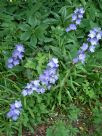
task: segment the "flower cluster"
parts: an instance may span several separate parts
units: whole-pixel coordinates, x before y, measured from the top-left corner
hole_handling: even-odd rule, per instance
[[[16,46],[12,54],[12,57],[9,58],[7,62],[7,66],[8,68],[12,68],[20,63],[20,59],[21,61],[24,56],[24,49],[23,45],[19,44],[17,45]]]
[[[101,28],[94,28],[91,30],[90,31],[88,35],[88,38],[87,39],[88,43],[83,43],[83,44],[80,48],[78,52],[78,56],[77,57],[73,59],[73,62],[74,64],[79,62],[79,61],[83,63],[85,62],[86,55],[86,51],[88,51],[92,53],[95,51],[96,46],[99,42],[100,39],[102,39],[102,33]]]
[[[83,8],[77,8],[72,15],[72,23],[66,28],[66,32],[68,32],[72,30],[76,30],[77,29],[77,25],[79,25],[80,24],[83,17],[84,12],[85,12]]]
[[[73,59],[73,63],[76,63],[80,61],[82,63],[86,62],[85,61],[86,56],[85,52],[87,51],[88,47],[88,43],[83,43],[83,44],[80,48],[77,54],[79,55],[77,57]]]
[[[44,93],[45,91],[50,89],[53,84],[55,84],[56,80],[58,80],[57,69],[59,65],[58,64],[58,59],[54,58],[52,58],[47,65],[46,71],[45,69],[44,72],[39,76],[38,80],[31,81],[30,83],[27,83],[26,87],[23,89],[22,94],[24,96],[30,95],[35,91],[38,93]]]
[[[22,107],[21,101],[17,101],[17,100],[12,104],[10,106],[10,110],[7,114],[7,117],[10,118],[15,121],[17,120],[20,114]]]
[[[45,88],[40,85],[40,81],[38,80],[34,80],[29,83],[27,83],[26,87],[23,89],[22,94],[24,96],[30,95],[35,91],[38,93],[44,93],[45,92]]]
[[[102,39],[102,32],[101,28],[95,28],[89,31],[91,32],[88,34],[88,39],[87,40],[91,45],[89,48],[90,53],[91,52],[94,52],[95,50],[95,45],[97,45],[98,44],[100,39]]]
[[[52,60],[51,59],[47,65],[47,66],[46,70],[43,72],[44,73],[40,75],[39,79],[42,85],[46,85],[47,89],[51,89],[50,88],[53,83],[54,85],[57,79],[58,81],[58,75],[56,74],[58,66],[59,66],[58,63],[58,59],[54,58]]]

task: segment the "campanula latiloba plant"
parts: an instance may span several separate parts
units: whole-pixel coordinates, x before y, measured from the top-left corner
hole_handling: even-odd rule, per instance
[[[81,0],[77,1],[73,0],[23,0],[1,0],[0,3],[0,136],[21,136],[25,135],[52,136],[102,136],[102,60],[102,0]]]

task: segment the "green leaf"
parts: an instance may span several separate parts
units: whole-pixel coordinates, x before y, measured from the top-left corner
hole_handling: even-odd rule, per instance
[[[28,108],[30,114],[32,118],[34,118],[34,114],[32,110],[33,109]]]
[[[65,6],[61,8],[59,12],[62,16],[64,19],[67,15],[67,11]]]
[[[95,98],[95,94],[93,90],[86,90],[86,94],[92,99]]]
[[[47,132],[46,136],[70,136],[68,134],[68,130],[65,125],[64,122],[60,121],[59,120],[56,124],[51,127],[50,126],[47,130]]]
[[[45,44],[46,43],[53,41],[53,38],[49,38],[45,37],[44,40]]]
[[[84,0],[80,0],[84,7],[86,5],[86,1]]]
[[[38,22],[36,18],[32,16],[30,16],[28,20],[28,22],[31,26],[36,27],[34,26],[38,25]]]
[[[27,24],[20,24],[19,27],[22,31],[28,31],[30,28],[31,27]]]
[[[30,38],[31,34],[31,32],[27,31],[28,32],[24,32],[23,35],[22,33],[20,39],[24,41],[26,41]]]
[[[31,40],[30,38],[30,43],[32,47],[35,47],[37,43],[37,39],[35,35],[32,35]]]
[[[47,27],[47,25],[41,25],[37,27],[36,27],[35,31],[36,37],[40,40],[44,38],[44,34],[46,31],[45,30]]]
[[[25,63],[24,67],[34,69],[36,68],[36,66],[32,59],[28,59],[26,65]]]

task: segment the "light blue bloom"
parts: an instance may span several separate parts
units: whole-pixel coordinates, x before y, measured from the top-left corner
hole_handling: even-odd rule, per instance
[[[84,54],[80,54],[78,57],[80,62],[81,61],[83,64],[85,62],[86,54],[82,53]]]
[[[12,68],[20,63],[20,62],[24,56],[24,49],[23,45],[20,44],[16,45],[16,46],[13,52],[11,57],[9,58],[7,62],[7,66],[8,68]]]
[[[10,110],[7,114],[7,118],[10,118],[15,121],[17,120],[20,114],[22,107],[21,101],[17,101],[17,100],[12,104],[10,106]]]
[[[88,48],[88,44],[86,43],[82,43],[84,44],[80,47],[82,51],[86,51]]]
[[[70,24],[66,29],[66,32],[68,32],[72,30],[76,30],[77,29],[77,25],[81,25],[80,24],[83,17],[83,15],[85,11],[83,8],[77,8],[72,15],[72,20],[70,21],[74,23]]]
[[[102,32],[101,28],[93,28],[93,29],[89,31],[91,32],[89,32],[87,41],[90,42],[91,45],[97,45],[100,39],[102,39]]]
[[[70,30],[76,30],[77,28],[75,24],[70,24],[69,26]]]
[[[96,46],[92,45],[89,47],[89,51],[93,53],[94,51],[95,53],[95,47]]]
[[[94,52],[95,52],[96,45],[98,44],[100,39],[102,39],[102,32],[101,28],[94,28],[91,30],[90,31],[88,35],[88,38],[87,39],[88,43],[83,43],[83,44],[78,51],[77,55],[79,55],[77,57],[73,59],[73,62],[74,64],[79,62],[80,60],[83,64],[85,62],[86,56],[86,52],[88,51],[93,53]],[[82,10],[81,12],[83,12]]]
[[[38,80],[31,81],[30,83],[27,83],[26,87],[23,89],[22,94],[24,96],[31,95],[34,91],[38,93],[44,93],[47,89],[49,90],[54,83],[55,85],[55,83],[58,79],[58,77],[57,70],[59,66],[58,61],[58,59],[56,58],[52,58],[47,65],[47,66],[43,73],[39,76]]]
[[[78,63],[79,59],[78,57],[77,57],[73,59],[73,63],[75,64]]]

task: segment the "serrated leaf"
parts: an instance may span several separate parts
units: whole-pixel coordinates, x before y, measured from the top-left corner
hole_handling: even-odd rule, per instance
[[[35,69],[36,67],[35,62],[34,64],[33,60],[27,60],[27,63],[23,66],[27,68]]]

